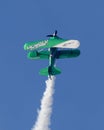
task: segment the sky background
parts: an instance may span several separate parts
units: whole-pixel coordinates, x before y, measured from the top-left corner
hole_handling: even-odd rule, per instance
[[[68,39],[75,39],[79,40],[81,44],[80,46],[81,54],[78,58],[72,59],[57,60],[57,67],[61,68],[62,74],[57,76],[56,79],[54,99],[53,110],[51,121],[51,130],[104,130],[104,1],[102,0],[51,0],[53,1],[47,0],[0,0],[0,130],[30,130],[34,124],[36,120],[37,114],[37,110],[40,105],[40,100],[45,89],[45,80],[47,80],[47,77],[41,76],[38,73],[40,69],[45,67],[49,64],[47,60],[31,60],[27,59],[27,52],[23,48],[24,43],[29,41],[45,39],[47,34],[52,34],[56,28],[60,37]]]

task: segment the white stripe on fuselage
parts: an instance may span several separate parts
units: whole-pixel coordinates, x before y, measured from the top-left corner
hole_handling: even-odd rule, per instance
[[[80,42],[77,40],[68,40],[66,41],[61,43],[53,47],[64,48],[74,48],[72,49],[77,48],[80,46]]]

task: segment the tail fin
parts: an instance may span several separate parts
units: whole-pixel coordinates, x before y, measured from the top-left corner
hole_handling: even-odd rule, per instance
[[[60,69],[59,69],[55,67],[49,67],[51,66],[44,68],[40,70],[39,74],[42,75],[46,76],[51,75],[57,75],[61,73]]]

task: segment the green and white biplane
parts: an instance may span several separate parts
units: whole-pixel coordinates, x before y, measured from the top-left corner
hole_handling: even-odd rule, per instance
[[[56,75],[61,73],[61,70],[55,67],[55,61],[56,59],[71,58],[78,57],[80,54],[80,50],[76,48],[78,48],[80,44],[81,43],[77,40],[66,40],[61,38],[57,36],[57,31],[54,31],[56,32],[52,35],[48,35],[46,36],[50,38],[46,40],[34,41],[25,43],[24,48],[24,50],[28,50],[29,51],[28,56],[29,59],[35,59],[33,60],[40,59],[49,59],[49,66],[43,69],[41,69],[39,73],[42,75],[47,76]]]

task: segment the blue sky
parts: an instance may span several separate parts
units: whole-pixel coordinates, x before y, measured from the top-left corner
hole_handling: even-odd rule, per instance
[[[39,108],[42,95],[45,88],[45,80],[48,78],[38,75],[39,70],[47,66],[48,61],[43,61],[38,60],[36,61],[30,60],[26,58],[27,52],[23,51],[23,46],[25,42],[35,40],[45,39],[47,34],[52,34],[56,28],[60,37],[71,39],[78,39],[81,43],[80,49],[81,53],[80,57],[73,59],[69,59],[61,60],[57,61],[57,66],[62,69],[62,74],[56,77],[56,81],[54,99],[51,127],[52,130],[63,130],[67,129],[76,130],[99,130],[97,129],[104,130],[104,63],[104,53],[103,55],[104,47],[104,41],[103,37],[104,31],[104,0],[89,0],[85,1],[81,0],[55,0],[51,1],[47,0],[41,1],[43,0],[8,0],[1,0],[0,3],[0,66],[0,130],[27,130],[31,129],[33,125],[36,120],[37,114],[37,109]]]

